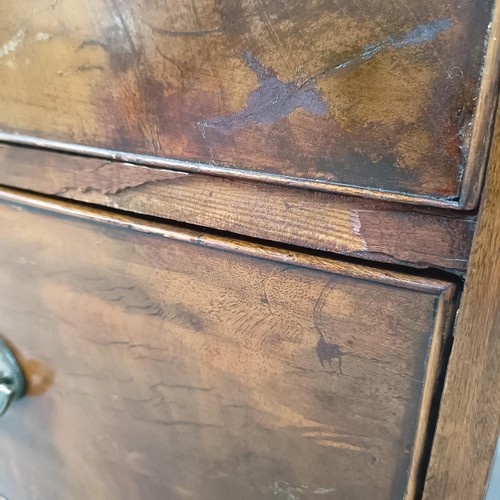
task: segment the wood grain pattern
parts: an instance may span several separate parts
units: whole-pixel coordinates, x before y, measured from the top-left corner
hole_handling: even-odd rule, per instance
[[[499,368],[500,350],[500,115],[497,111],[496,130],[489,165],[489,171],[463,297],[461,302],[453,349],[450,361],[430,466],[426,481],[425,497],[430,500],[467,499],[483,499],[489,470],[500,430],[500,372]]]
[[[0,493],[10,499],[157,498],[219,500],[248,499],[401,498],[407,488],[411,499],[431,398],[451,310],[452,284],[210,237],[157,224],[146,226],[130,217],[117,216],[2,190],[0,194],[0,331],[17,347],[31,383],[38,383],[38,397],[29,397],[17,403],[0,425]]]
[[[109,149],[142,156],[140,161],[154,161],[155,156],[178,168],[285,183],[294,182],[320,189],[402,199],[422,203],[473,207],[490,131],[490,104],[496,95],[498,78],[498,33],[494,32],[486,56],[484,52],[494,1],[446,0],[403,0],[387,1],[315,0],[306,5],[298,0],[222,0],[90,0],[83,5],[76,0],[40,0],[34,13],[28,0],[0,1],[0,93],[2,138],[23,141],[31,136],[58,147],[95,147],[103,155],[113,154]]]
[[[448,211],[434,210],[317,192],[173,171],[19,147],[0,145],[0,184],[57,196],[216,229],[253,237],[311,248],[364,259],[423,267],[433,267],[459,273],[465,271],[475,224],[475,217]]]

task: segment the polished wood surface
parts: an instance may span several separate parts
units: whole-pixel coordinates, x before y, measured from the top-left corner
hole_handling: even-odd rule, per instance
[[[33,395],[15,404],[0,425],[0,494],[10,499],[166,498],[171,499],[307,499],[320,498],[379,499],[413,497],[431,402],[452,309],[453,286],[446,283],[197,234],[130,218],[3,190],[0,194],[0,331],[16,347]]]
[[[15,134],[43,139],[37,144],[71,148],[96,147],[94,153],[108,156],[107,149],[149,156],[135,159],[145,162],[160,156],[178,168],[285,183],[294,182],[306,186],[432,204],[474,207],[479,192],[481,171],[490,133],[490,114],[498,83],[498,28],[488,40],[488,27],[492,19],[493,0],[456,0],[332,1],[230,0],[90,0],[84,3],[74,0],[8,1],[0,1],[0,128],[4,139],[29,141]]]
[[[0,145],[0,183],[32,191],[216,229],[253,237],[311,248],[364,259],[422,267],[434,267],[462,274],[465,270],[475,225],[475,216],[459,215],[454,212],[384,202],[250,182],[107,161],[28,148]]]
[[[463,297],[461,302],[453,349],[448,369],[439,420],[426,482],[425,496],[426,500],[483,499],[489,471],[500,431],[500,371],[499,367],[500,351],[500,112],[498,112],[495,135],[489,165],[489,171]]]

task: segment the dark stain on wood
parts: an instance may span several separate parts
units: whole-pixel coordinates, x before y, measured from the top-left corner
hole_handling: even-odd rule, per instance
[[[390,155],[371,162],[371,166],[369,171],[366,170],[366,166],[367,158],[363,155],[358,153],[354,153],[346,157],[345,161],[333,161],[329,158],[321,159],[316,162],[316,167],[319,172],[323,172],[330,173],[334,172],[340,182],[350,183],[354,177],[358,179],[357,186],[369,187],[378,189],[387,188],[385,189],[397,190],[402,182],[407,182],[417,185],[421,179],[419,170],[404,168],[397,164],[397,160],[394,155]]]
[[[333,361],[338,359],[338,368],[341,375],[342,373],[342,357],[345,353],[341,349],[339,345],[327,342],[325,340],[323,336],[321,336],[317,343],[316,350],[321,366],[325,367],[325,361],[329,366],[333,370]]]
[[[249,51],[244,54],[245,61],[258,78],[260,86],[249,94],[245,109],[230,115],[208,119],[197,123],[204,138],[206,127],[219,129],[226,134],[231,133],[234,129],[248,126],[252,124],[265,125],[271,125],[280,119],[288,117],[291,113],[299,108],[310,114],[319,116],[328,114],[328,107],[326,103],[320,96],[313,80],[309,80],[304,83],[287,82],[281,81],[276,77],[276,73],[270,68],[264,67]]]

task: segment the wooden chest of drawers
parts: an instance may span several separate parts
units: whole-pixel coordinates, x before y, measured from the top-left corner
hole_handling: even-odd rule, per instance
[[[33,486],[39,498],[88,498],[88,487],[96,498],[274,498],[284,491],[301,493],[299,498],[313,498],[323,492],[327,498],[400,498],[408,487],[412,493],[419,470],[428,417],[452,310],[453,285],[244,244],[160,226],[138,224],[126,218],[109,222],[87,210],[69,210],[10,197],[18,203],[0,205],[1,331],[23,349],[27,374],[45,373],[44,396],[22,401],[2,423],[1,448],[12,450],[1,458],[0,484],[7,498],[28,498]],[[19,481],[16,472],[21,467],[31,481]],[[63,233],[64,242],[53,245]]]
[[[0,497],[10,500],[159,499],[231,500],[236,499],[482,499],[500,423],[500,373],[493,367],[498,352],[500,219],[499,130],[491,143],[498,92],[499,8],[494,0],[297,1],[267,0],[53,0],[0,2],[0,334],[24,374],[27,391],[0,420]],[[19,396],[0,361],[0,398]]]

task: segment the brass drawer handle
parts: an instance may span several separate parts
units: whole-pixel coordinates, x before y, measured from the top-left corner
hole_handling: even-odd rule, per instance
[[[13,353],[4,341],[0,339],[0,416],[4,415],[14,401],[24,396],[26,389],[26,382],[22,370],[17,361]]]

